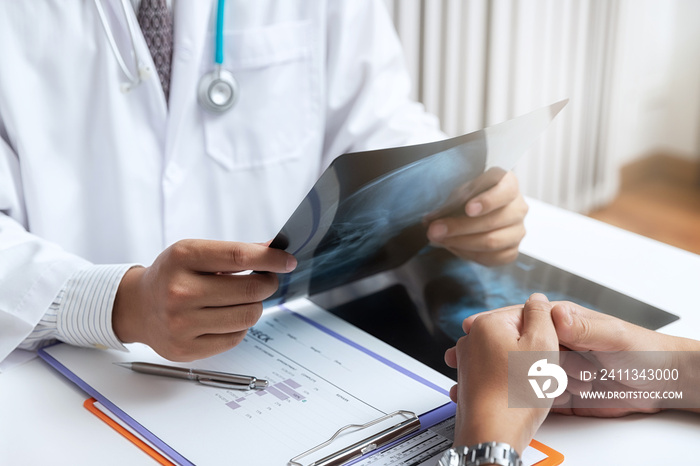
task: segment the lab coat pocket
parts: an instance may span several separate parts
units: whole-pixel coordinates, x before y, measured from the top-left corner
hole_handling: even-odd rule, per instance
[[[296,159],[312,136],[311,111],[313,104],[312,87],[312,48],[310,42],[310,25],[306,22],[280,24],[251,30],[225,32],[224,38],[224,68],[232,72],[239,85],[239,97],[233,108],[221,114],[202,110],[204,125],[206,150],[209,156],[229,170],[250,169]]]

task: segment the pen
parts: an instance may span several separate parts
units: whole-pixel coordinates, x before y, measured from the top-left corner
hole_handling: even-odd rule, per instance
[[[198,369],[186,368],[141,362],[114,362],[113,364],[141,373],[178,378],[195,381],[201,384],[221,388],[229,388],[242,390],[257,389],[265,389],[268,385],[268,381],[250,376]]]

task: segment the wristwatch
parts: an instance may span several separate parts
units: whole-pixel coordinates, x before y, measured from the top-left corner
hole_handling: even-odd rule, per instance
[[[509,444],[500,442],[487,442],[468,447],[458,447],[447,449],[438,461],[438,466],[478,466],[490,464],[494,464],[502,466],[522,466],[522,461],[516,451]]]

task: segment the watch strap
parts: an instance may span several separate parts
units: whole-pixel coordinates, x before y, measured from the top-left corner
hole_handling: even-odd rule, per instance
[[[522,462],[516,450],[506,443],[500,442],[485,442],[469,447],[457,447],[449,449],[443,454],[438,463],[439,466],[478,466],[490,464],[495,464],[501,466],[522,466]]]

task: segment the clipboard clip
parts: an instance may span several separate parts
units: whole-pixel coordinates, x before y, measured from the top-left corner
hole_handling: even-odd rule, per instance
[[[410,411],[398,410],[362,425],[352,424],[342,427],[328,440],[312,448],[289,460],[286,466],[304,466],[299,460],[316,452],[330,445],[344,432],[352,429],[361,430],[372,426],[397,416],[401,416],[403,420],[394,425],[327,456],[308,464],[308,466],[340,466],[371,452],[391,442],[420,429],[420,421],[416,414]]]

